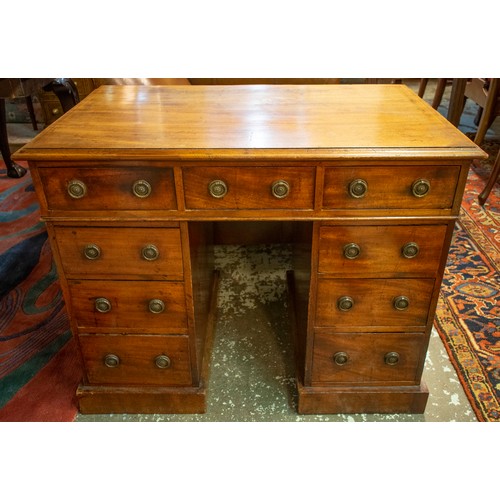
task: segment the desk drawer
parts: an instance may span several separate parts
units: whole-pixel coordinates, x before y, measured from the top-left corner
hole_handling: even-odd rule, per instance
[[[319,273],[358,275],[364,275],[371,273],[398,275],[409,273],[424,276],[434,276],[438,270],[447,229],[446,225],[410,225],[406,226],[324,226],[320,227],[319,262],[318,269]]]
[[[346,327],[350,326],[361,327],[425,327],[427,322],[429,309],[434,286],[434,279],[363,279],[319,279],[317,293],[316,326],[323,327]]]
[[[338,209],[394,209],[403,208],[411,210],[426,209],[448,209],[452,207],[460,171],[460,166],[433,166],[397,167],[372,166],[374,167],[333,167],[325,169],[323,208]]]
[[[60,167],[56,168],[46,167],[38,170],[41,177],[49,210],[73,210],[83,211],[96,210],[100,211],[131,210],[160,210],[177,209],[172,168],[124,167],[104,167]]]
[[[99,331],[99,329],[142,332],[153,331],[168,331],[172,333],[185,333],[187,328],[186,306],[183,283],[151,281],[110,281],[92,280],[84,281],[70,280],[68,283],[71,296],[72,311],[80,331]]]
[[[128,335],[80,335],[79,339],[88,381],[92,384],[116,384],[123,385],[128,384],[161,385],[171,386],[190,385],[192,381],[190,364],[189,341],[187,336],[168,336]]]
[[[67,277],[93,277],[106,276],[115,277],[129,275],[134,275],[160,279],[183,280],[183,267],[180,232],[179,228],[120,228],[98,227],[92,228],[55,226],[54,231],[64,270]]]
[[[186,209],[313,209],[314,203],[314,186],[315,172],[313,167],[246,167],[233,166],[229,167],[200,167],[184,168],[183,173]]]
[[[384,384],[389,385],[394,383],[403,384],[413,384],[417,382],[421,359],[425,354],[422,334],[400,333],[359,333],[348,334],[342,333],[336,334],[315,332],[312,368],[312,385],[333,384],[356,384],[367,385]]]

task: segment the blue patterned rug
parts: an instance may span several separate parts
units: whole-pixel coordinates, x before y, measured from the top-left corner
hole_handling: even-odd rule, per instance
[[[0,168],[0,420],[17,420],[16,413],[10,409],[18,406],[16,399],[22,396],[22,390],[61,350],[71,338],[69,326],[58,278],[44,224],[40,222],[39,207],[29,173],[21,179],[7,178],[5,168]],[[53,412],[51,408],[58,395],[51,401],[33,401],[33,408],[26,407],[27,401],[23,401],[23,414],[33,420],[57,419],[57,409]],[[69,406],[73,396],[67,392]],[[74,382],[70,381],[71,391],[74,391]],[[65,385],[65,381],[60,381],[57,387]],[[76,406],[73,411],[76,415]]]

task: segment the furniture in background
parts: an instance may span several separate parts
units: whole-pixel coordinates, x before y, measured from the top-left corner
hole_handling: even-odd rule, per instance
[[[466,99],[470,99],[477,104],[479,108],[476,123],[478,127],[474,139],[475,144],[481,145],[483,141],[487,131],[500,113],[500,78],[485,79],[475,78],[473,79],[454,79],[452,86],[452,93],[450,99],[450,104],[448,114],[448,119],[456,126],[458,126]],[[478,197],[478,201],[480,205],[484,205],[492,189],[499,177],[500,173],[500,151],[495,161],[488,179],[483,190]]]
[[[66,110],[73,106],[78,100],[76,90],[68,97],[68,93],[73,86],[69,79],[46,79],[24,78],[0,78],[0,151],[7,168],[7,176],[15,178],[20,178],[26,174],[26,169],[12,161],[8,138],[5,99],[24,98],[26,102],[33,128],[37,131],[37,125],[33,107],[32,97],[44,87],[59,103]]]
[[[293,252],[293,270],[288,273],[291,321],[297,371],[298,411],[302,413],[421,413],[429,395],[422,375],[444,268],[471,161],[486,155],[470,140],[402,85],[308,85],[159,87],[114,85],[99,88],[86,98],[84,109],[78,107],[16,153],[16,158],[28,161],[50,238],[71,325],[84,366],[84,377],[77,393],[81,413],[196,413],[205,411],[215,316],[218,274],[213,267],[214,227],[231,223],[234,240],[245,244],[249,224],[267,234],[267,223],[282,223]]]

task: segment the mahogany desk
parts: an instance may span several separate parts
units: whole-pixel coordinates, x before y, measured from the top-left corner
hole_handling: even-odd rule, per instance
[[[17,159],[28,160],[50,238],[73,331],[78,343],[86,374],[77,392],[81,413],[205,412],[217,281],[212,254],[214,223],[289,223],[294,256],[289,282],[294,327],[299,413],[424,412],[428,394],[422,373],[443,271],[471,160],[486,154],[409,89],[399,85],[258,86],[180,86],[174,87],[106,86],[99,88],[14,155]]]

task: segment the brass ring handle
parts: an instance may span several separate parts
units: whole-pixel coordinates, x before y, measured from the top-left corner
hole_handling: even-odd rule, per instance
[[[151,299],[149,302],[148,307],[150,312],[154,314],[158,314],[162,313],[165,309],[165,306],[164,302],[160,299]]]
[[[399,361],[400,357],[399,353],[395,352],[390,352],[385,354],[384,359],[385,364],[392,366],[396,365]]]
[[[157,247],[155,245],[151,244],[147,244],[142,248],[141,253],[142,258],[148,261],[152,261],[156,260],[159,256],[159,251]]]
[[[116,367],[120,364],[120,360],[118,356],[114,354],[107,354],[104,358],[104,365],[110,368],[114,368]]]
[[[336,364],[340,366],[344,365],[349,361],[349,357],[347,353],[343,352],[338,352],[334,354],[333,359]]]
[[[420,249],[418,244],[414,242],[407,242],[402,248],[402,254],[405,258],[410,259],[416,257],[418,254]]]
[[[362,198],[366,195],[368,188],[368,183],[363,179],[356,179],[351,182],[350,182],[348,190],[351,197],[356,198]]]
[[[409,298],[406,296],[397,296],[399,297],[395,297],[393,301],[393,305],[396,310],[402,311],[407,310],[410,304]]]
[[[98,259],[101,255],[101,250],[99,246],[95,244],[88,244],[84,246],[83,252],[84,256],[89,260],[94,260]]]
[[[134,195],[139,198],[146,198],[151,195],[152,190],[151,185],[145,180],[140,179],[134,182],[132,189]]]
[[[76,179],[74,179],[68,182],[67,191],[69,195],[69,196],[75,199],[79,199],[83,197],[87,194],[87,188],[84,182]]]
[[[274,182],[273,181],[271,188],[272,194],[275,198],[280,199],[286,198],[289,195],[290,191],[290,186],[288,182],[284,180],[278,180]]]
[[[211,181],[208,187],[209,192],[211,196],[218,199],[222,198],[227,194],[228,190],[227,184],[222,180],[218,179]]]
[[[345,258],[350,259],[352,260],[357,258],[360,254],[361,250],[359,245],[355,243],[350,243],[346,245],[345,245],[343,249],[343,253]]]
[[[338,299],[337,304],[338,309],[344,312],[349,311],[354,305],[354,300],[349,296],[343,296]]]
[[[95,308],[98,312],[103,313],[107,313],[112,309],[111,302],[107,299],[103,297],[100,297],[95,299]]]
[[[430,182],[426,179],[419,179],[415,181],[414,181],[412,185],[412,193],[415,197],[420,198],[424,197],[429,193],[430,189]]]
[[[163,369],[169,368],[171,365],[171,361],[169,357],[165,355],[160,355],[155,358],[155,364],[158,368]]]

